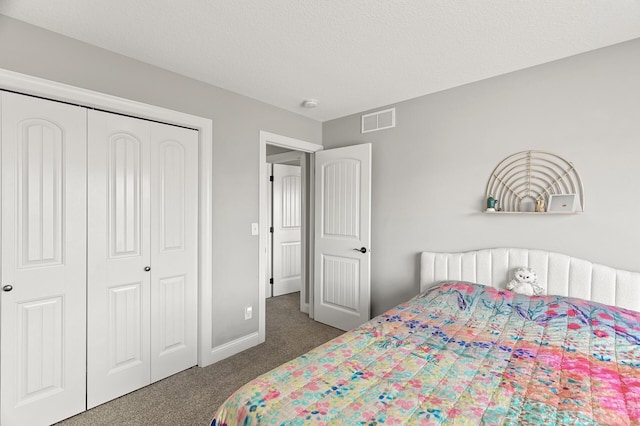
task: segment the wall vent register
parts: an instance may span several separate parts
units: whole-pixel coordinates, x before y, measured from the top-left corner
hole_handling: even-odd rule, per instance
[[[393,108],[362,115],[361,120],[361,133],[366,133],[390,128],[394,128],[396,124],[395,115],[395,108]]]

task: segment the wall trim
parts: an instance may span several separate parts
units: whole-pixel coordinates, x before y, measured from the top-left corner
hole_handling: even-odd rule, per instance
[[[89,90],[8,70],[0,68],[0,89],[26,94],[132,116],[173,124],[198,130],[199,140],[199,200],[198,293],[199,297],[198,316],[198,365],[203,367],[216,361],[211,354],[212,342],[212,245],[213,241],[212,228],[213,207],[212,202],[212,120],[205,118]]]
[[[234,355],[259,344],[264,340],[261,341],[258,332],[253,332],[253,333],[246,335],[216,347],[210,351],[209,356],[213,363],[217,362]]]

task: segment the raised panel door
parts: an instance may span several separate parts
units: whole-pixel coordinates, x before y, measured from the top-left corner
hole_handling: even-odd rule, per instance
[[[301,193],[301,170],[300,166],[273,164],[273,174],[274,178],[273,185],[273,249],[272,253],[273,271],[273,297],[294,292],[301,291],[302,280],[301,271],[302,264],[301,239]]]
[[[316,200],[314,314],[314,320],[345,330],[350,330],[367,321],[370,315],[370,233],[371,197],[370,193],[371,171],[371,144],[363,144],[316,152],[315,194]]]
[[[198,136],[197,131],[153,122],[151,129],[151,224],[152,228],[151,237],[151,382],[159,380],[197,364],[197,269],[198,247],[197,231],[198,221]]]
[[[1,368],[1,423],[6,425],[29,424],[50,424],[85,410],[86,269],[86,109],[11,93],[0,92],[1,109],[2,171],[2,236],[1,277],[3,286],[12,286],[11,291],[0,291],[1,303],[0,360]]]
[[[99,111],[90,110],[89,114],[88,161],[88,184],[90,189],[88,200],[88,357],[87,404],[90,408],[149,384],[151,367],[150,350],[150,323],[151,273],[144,269],[150,265],[151,258],[150,241],[150,168],[149,159],[151,122]]]

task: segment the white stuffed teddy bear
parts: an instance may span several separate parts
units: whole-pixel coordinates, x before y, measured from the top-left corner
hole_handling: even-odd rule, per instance
[[[542,287],[537,284],[537,274],[532,268],[520,267],[515,270],[513,279],[507,284],[506,288],[520,294],[527,295],[541,295],[544,291]]]

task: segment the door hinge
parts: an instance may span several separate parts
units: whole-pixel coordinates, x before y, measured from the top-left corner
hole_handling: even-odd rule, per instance
[[[273,182],[274,180],[274,176],[270,176],[269,179],[270,182]]]
[[[269,283],[272,284],[274,283],[274,279],[272,278],[270,278]]]
[[[274,227],[270,227],[270,233],[273,233],[274,231]]]

